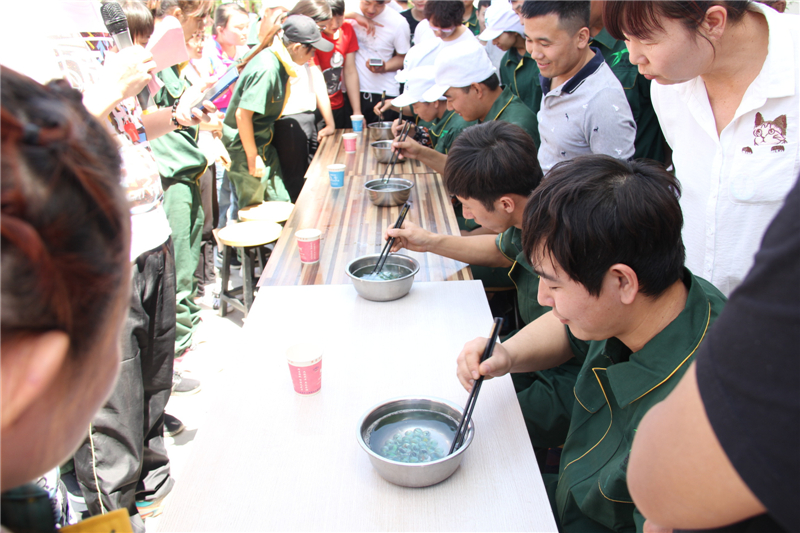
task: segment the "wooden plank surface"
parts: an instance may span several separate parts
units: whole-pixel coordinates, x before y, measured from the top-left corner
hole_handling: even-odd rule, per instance
[[[337,129],[334,135],[323,138],[318,148],[315,156],[306,174],[306,178],[323,177],[327,180],[327,164],[342,163],[347,165],[346,175],[380,175],[383,171],[385,164],[377,162],[370,146],[371,140],[365,124],[365,130],[361,132],[357,140],[357,152],[349,154],[345,152],[342,137],[343,133],[352,133],[352,130]],[[408,174],[431,173],[435,171],[417,160],[399,161],[395,166],[394,174]]]
[[[341,136],[346,130],[336,130],[336,135],[324,138],[307,175],[306,183],[287,222],[259,281],[259,286],[329,284],[350,284],[345,268],[351,260],[361,256],[380,253],[384,243],[383,234],[386,228],[395,223],[401,207],[376,207],[369,200],[364,187],[365,182],[379,176],[386,165],[375,162],[368,148],[366,131],[358,140],[357,153],[344,154]],[[452,205],[440,175],[416,161],[396,165],[394,176],[408,179],[415,183],[410,198],[413,203],[407,219],[433,232],[458,236],[459,231]],[[400,253],[414,257],[420,264],[420,271],[416,277],[417,281],[469,280],[473,278],[468,265],[430,253],[420,253],[404,250]],[[295,231],[314,227],[322,232],[319,263],[305,266],[300,262]],[[326,165],[333,162],[347,164],[344,187],[335,190],[330,187]]]
[[[176,484],[158,528],[164,531],[557,531],[510,377],[496,378],[484,383],[474,412],[475,438],[454,475],[438,485],[416,490],[392,485],[379,476],[356,440],[358,419],[371,407],[394,397],[416,395],[440,397],[463,406],[468,396],[455,377],[455,358],[466,341],[488,334],[493,320],[480,281],[415,283],[407,296],[392,302],[370,302],[359,297],[351,285],[263,287],[241,334],[230,340],[228,365],[216,388],[203,391],[214,395],[208,421],[195,437],[194,451]],[[284,351],[294,343],[315,340],[323,345],[322,388],[316,396],[304,397],[294,394]]]

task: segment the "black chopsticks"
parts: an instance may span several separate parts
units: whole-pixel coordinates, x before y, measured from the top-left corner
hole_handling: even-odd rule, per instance
[[[461,447],[466,436],[471,418],[484,377],[480,376],[475,382],[468,398],[461,421],[458,427],[448,454],[449,455]],[[491,354],[495,345],[503,322],[502,318],[498,317],[494,319],[493,328],[480,361],[481,363],[487,359]]]
[[[384,170],[384,172],[381,177],[381,183],[386,183],[391,176],[393,172],[394,168],[399,156],[399,150],[392,153],[389,164],[387,166]],[[411,121],[406,121],[404,124],[399,137],[398,138],[400,142],[404,141],[406,138],[410,129],[411,125]]]
[[[381,271],[387,259],[392,246],[394,244],[395,238],[391,236],[387,241],[381,252],[378,262],[375,266],[371,274],[376,274]],[[403,205],[399,216],[393,228],[400,228],[411,206],[411,202],[409,201]]]

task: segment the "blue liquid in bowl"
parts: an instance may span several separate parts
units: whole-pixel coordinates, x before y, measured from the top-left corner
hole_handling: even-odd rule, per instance
[[[365,441],[372,451],[387,459],[404,463],[424,463],[439,460],[447,455],[459,422],[444,414],[425,410],[410,409],[395,412],[379,419],[368,428]]]

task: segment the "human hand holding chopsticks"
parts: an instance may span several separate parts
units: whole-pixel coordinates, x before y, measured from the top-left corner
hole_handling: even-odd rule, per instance
[[[390,252],[396,252],[404,248],[411,251],[420,252],[428,252],[432,241],[437,235],[424,229],[409,221],[405,221],[400,228],[390,227],[386,229],[384,237],[387,241],[390,238],[396,238]]]
[[[492,354],[482,364],[480,361],[487,343],[487,338],[479,337],[465,344],[457,359],[457,377],[464,388],[468,391],[472,390],[474,382],[482,376],[488,379],[501,376],[510,372],[513,365],[511,355],[500,343],[495,344]]]

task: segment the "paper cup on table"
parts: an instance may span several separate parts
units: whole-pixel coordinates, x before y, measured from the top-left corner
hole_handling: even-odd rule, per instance
[[[321,231],[316,229],[304,229],[296,232],[295,234],[300,254],[300,259],[302,263],[311,264],[319,262],[320,252],[320,245]]]
[[[318,393],[321,387],[322,348],[316,344],[310,343],[301,343],[292,346],[287,350],[286,355],[293,384],[296,393],[305,396],[309,396]]]
[[[344,183],[344,176],[346,165],[342,164],[330,164],[327,168],[329,173],[330,183],[331,188],[339,188],[343,187]]]
[[[343,141],[345,152],[352,153],[356,152],[356,143],[358,134],[354,133],[347,133],[343,135]]]
[[[354,132],[359,132],[363,131],[363,121],[364,119],[363,115],[351,115],[351,120],[352,128]]]

